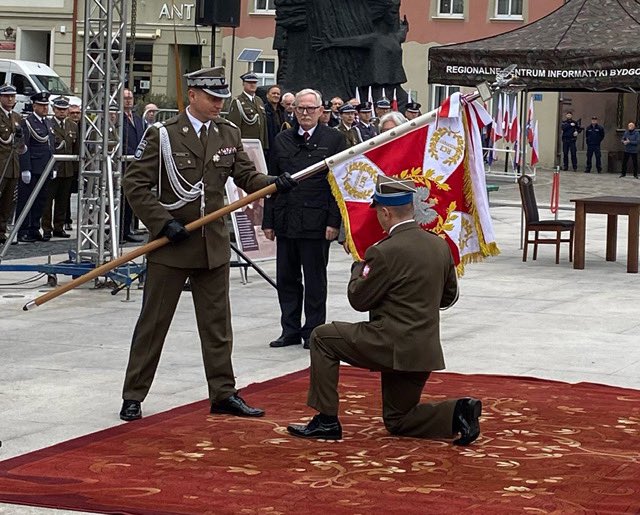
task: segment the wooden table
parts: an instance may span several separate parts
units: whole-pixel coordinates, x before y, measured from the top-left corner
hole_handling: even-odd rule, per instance
[[[629,219],[628,228],[627,273],[638,273],[639,230],[640,220],[640,197],[603,196],[570,200],[576,204],[575,217],[574,257],[573,264],[575,269],[585,269],[585,247],[586,213],[607,214],[606,251],[606,261],[616,261],[617,231],[617,215],[627,215]]]

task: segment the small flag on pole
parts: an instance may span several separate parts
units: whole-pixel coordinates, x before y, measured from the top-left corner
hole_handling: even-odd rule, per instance
[[[393,111],[398,111],[398,103],[396,93],[396,88],[394,88],[393,93],[393,98],[391,106]]]

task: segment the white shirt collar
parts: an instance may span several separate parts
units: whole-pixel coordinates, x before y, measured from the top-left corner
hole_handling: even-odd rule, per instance
[[[391,235],[394,230],[398,227],[404,224],[410,223],[411,222],[415,222],[414,218],[409,220],[406,220],[398,223],[394,225],[389,229],[388,234]]]
[[[4,108],[0,106],[0,110],[1,108],[2,112],[4,112],[7,117],[10,117],[11,111],[8,111],[4,109]]]
[[[38,115],[35,112],[33,113],[36,118],[39,122],[44,123],[44,117],[42,117]]]
[[[243,94],[247,96],[252,103],[255,97],[255,95],[251,95],[249,94],[245,91],[243,91]]]
[[[204,123],[198,119],[191,115],[189,108],[188,106],[185,111],[189,120],[191,123],[196,133],[197,136],[198,134],[199,136],[202,125],[206,125],[207,131],[209,131],[210,121],[208,121]]]
[[[317,125],[312,128],[305,131],[302,127],[299,127],[298,132],[299,135],[302,136],[304,135],[304,132],[306,132],[310,135],[308,136],[311,137],[315,131],[317,127]]]

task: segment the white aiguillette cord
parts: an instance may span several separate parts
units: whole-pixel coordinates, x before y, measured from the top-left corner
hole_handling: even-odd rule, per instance
[[[196,200],[200,197],[200,215],[204,217],[205,207],[205,186],[202,178],[193,185],[183,177],[178,170],[173,158],[171,144],[167,129],[163,125],[159,130],[160,146],[162,158],[159,162],[159,172],[158,197],[161,196],[162,161],[164,162],[168,179],[172,190],[178,200],[173,203],[159,203],[167,210],[176,210]],[[204,225],[202,229],[204,235]]]

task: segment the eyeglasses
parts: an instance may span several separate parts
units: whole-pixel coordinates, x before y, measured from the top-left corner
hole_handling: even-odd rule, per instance
[[[321,106],[295,106],[295,111],[300,114],[305,114],[309,113],[310,114],[315,112],[318,108],[323,107]]]

